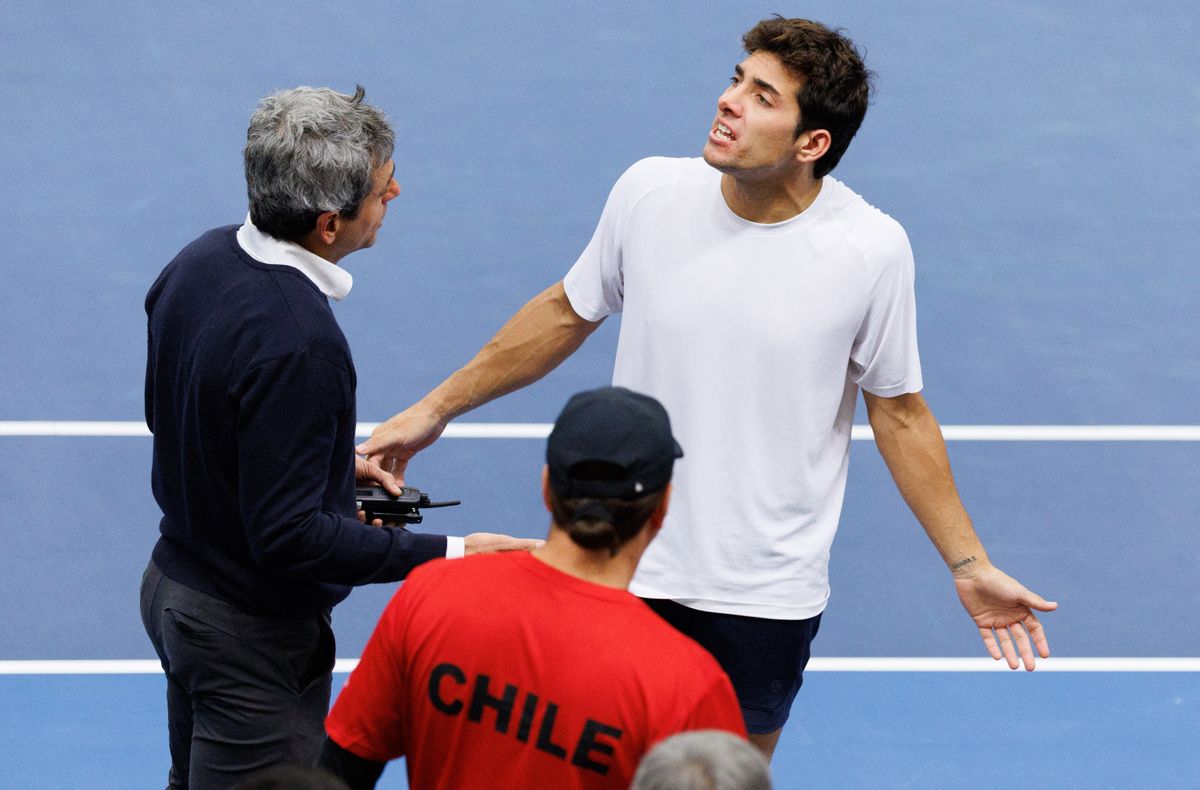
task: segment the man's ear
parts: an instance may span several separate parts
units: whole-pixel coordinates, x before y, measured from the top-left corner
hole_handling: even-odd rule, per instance
[[[648,527],[652,530],[651,537],[656,536],[658,532],[661,528],[669,508],[669,502],[672,491],[672,484],[669,483],[664,491],[662,499],[648,520]]]
[[[550,488],[549,481],[548,466],[544,464],[542,472],[542,491],[543,501],[547,511],[552,512],[550,497]]]
[[[803,132],[796,138],[795,147],[797,161],[803,163],[814,163],[822,156],[828,152],[832,141],[831,135],[826,129],[815,129]]]
[[[314,230],[317,238],[321,243],[327,246],[333,245],[336,239],[337,234],[340,229],[340,213],[332,211],[327,211],[318,216]]]

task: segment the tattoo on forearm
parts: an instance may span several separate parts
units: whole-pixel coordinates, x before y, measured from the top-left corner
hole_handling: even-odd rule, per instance
[[[971,563],[976,561],[976,556],[970,556],[970,557],[954,562],[951,566],[951,570],[957,570]]]

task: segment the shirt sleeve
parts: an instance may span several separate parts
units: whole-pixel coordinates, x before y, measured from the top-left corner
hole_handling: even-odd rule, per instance
[[[374,790],[387,763],[366,760],[342,748],[327,736],[318,757],[317,766],[341,780],[349,790]]]
[[[269,572],[326,582],[352,585],[403,579],[417,564],[446,555],[447,543],[445,536],[412,533],[400,528],[372,527],[330,508],[326,499],[334,468],[343,468],[352,476],[352,459],[335,459],[334,454],[353,450],[339,448],[337,441],[339,426],[353,410],[353,392],[348,370],[308,351],[299,351],[260,363],[238,383],[237,468],[239,510],[247,544],[257,566]]]
[[[642,160],[631,167],[620,177],[610,192],[598,224],[588,245],[564,278],[564,289],[576,313],[586,320],[595,321],[622,311],[624,294],[623,247],[629,212],[641,194],[643,174],[649,167],[648,160]]]
[[[447,543],[445,557],[449,559],[461,558],[465,556],[465,538],[458,536],[446,536]]]
[[[405,684],[405,658],[402,640],[403,631],[407,628],[406,614],[412,594],[409,581],[393,596],[364,650],[358,665],[349,677],[326,720],[326,731],[329,738],[343,749],[365,760],[384,762],[401,757],[405,751],[404,709],[410,693]]]
[[[868,271],[871,278],[867,309],[851,349],[850,370],[852,379],[864,390],[878,396],[889,397],[920,391],[923,385],[917,342],[913,255],[907,236],[899,224],[889,219],[886,225],[870,239],[867,251]]]

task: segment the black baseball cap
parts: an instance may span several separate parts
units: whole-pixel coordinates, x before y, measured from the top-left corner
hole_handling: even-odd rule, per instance
[[[672,435],[669,417],[661,403],[649,396],[621,387],[605,387],[573,395],[558,417],[548,439],[546,457],[552,491],[565,498],[610,498],[631,500],[664,489],[670,481],[675,459],[683,456],[683,450]]]

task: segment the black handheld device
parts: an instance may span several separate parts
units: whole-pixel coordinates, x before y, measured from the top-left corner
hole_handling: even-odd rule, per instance
[[[432,502],[428,495],[415,488],[403,487],[399,496],[393,496],[380,486],[356,487],[356,498],[358,509],[365,511],[368,525],[375,519],[380,519],[386,523],[415,524],[421,523],[423,519],[419,509],[453,506],[460,504],[459,500]]]

